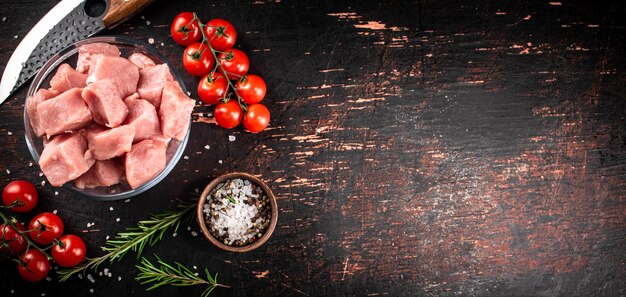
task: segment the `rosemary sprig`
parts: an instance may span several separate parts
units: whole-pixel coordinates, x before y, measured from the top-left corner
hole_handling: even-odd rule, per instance
[[[161,239],[166,231],[172,227],[175,233],[182,220],[189,220],[193,218],[190,214],[195,208],[195,204],[180,202],[177,206],[177,211],[167,211],[156,215],[152,215],[149,220],[139,221],[136,227],[127,228],[124,232],[120,232],[112,239],[107,241],[102,249],[108,253],[99,257],[89,259],[83,264],[72,268],[56,271],[60,276],[60,282],[68,280],[74,274],[90,269],[96,270],[100,264],[107,262],[111,263],[116,260],[120,260],[125,256],[127,252],[132,251],[137,253],[137,258],[139,258],[147,244],[152,246]]]
[[[149,291],[165,285],[180,286],[185,286],[204,285],[208,287],[203,292],[201,297],[206,297],[217,287],[230,288],[230,286],[217,283],[217,272],[214,276],[210,274],[207,268],[203,269],[206,275],[206,280],[193,272],[188,268],[176,261],[174,266],[165,262],[155,254],[157,261],[155,265],[143,256],[139,265],[136,265],[140,272],[135,279],[142,284],[150,284],[151,286],[145,290]]]

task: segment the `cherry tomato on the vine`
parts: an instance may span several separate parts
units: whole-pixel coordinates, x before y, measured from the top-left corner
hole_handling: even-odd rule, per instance
[[[59,243],[52,248],[52,257],[55,263],[63,267],[73,267],[80,263],[84,259],[86,255],[86,247],[84,241],[78,236],[69,234],[63,236],[59,239]]]
[[[59,238],[63,233],[64,229],[64,225],[61,219],[56,214],[49,212],[44,212],[34,217],[31,221],[29,225],[29,231],[30,229],[29,235],[34,242],[41,245],[49,245],[53,243],[55,239]]]
[[[235,87],[239,95],[247,104],[251,104],[258,103],[263,100],[266,93],[266,85],[264,81],[260,76],[252,74],[244,76],[236,83]]]
[[[19,232],[9,225],[2,224],[0,227],[0,251],[7,255],[16,255],[24,251],[27,246],[27,242]],[[25,230],[23,225],[19,223],[14,223],[18,230],[24,232]]]
[[[228,87],[228,82],[226,78],[221,73],[217,73],[209,74],[205,75],[200,81],[198,85],[198,93],[199,97],[204,103],[212,105],[219,103],[221,98],[225,95]]]
[[[172,22],[170,30],[172,37],[176,43],[185,46],[189,45],[200,40],[202,36],[201,30],[197,20],[194,20],[194,15],[190,12],[182,12],[176,16]]]
[[[21,277],[27,281],[32,282],[36,282],[40,281],[46,277],[50,269],[50,263],[46,256],[41,252],[37,249],[31,248],[21,255],[20,258],[21,263],[18,263],[18,271]]]
[[[238,80],[242,76],[246,74],[249,68],[249,60],[247,56],[243,51],[236,49],[232,49],[226,52],[222,52],[218,57],[219,63],[223,66],[218,68],[218,71],[223,72],[222,68],[223,67],[226,72],[227,76],[232,80]]]
[[[270,113],[266,106],[262,104],[258,103],[254,104],[248,106],[243,122],[246,129],[247,129],[251,132],[256,133],[264,130],[268,126],[270,119]]]
[[[3,203],[6,207],[12,211],[19,213],[24,213],[29,211],[33,209],[36,205],[38,201],[38,194],[36,189],[34,185],[28,181],[20,180],[15,180],[6,185],[3,190],[2,195],[2,199]]]
[[[235,127],[241,123],[243,115],[243,111],[239,104],[236,100],[230,100],[226,103],[221,103],[216,106],[214,111],[214,115],[215,119],[219,126],[225,128],[230,129]]]
[[[194,76],[202,76],[208,73],[212,70],[215,65],[215,61],[213,56],[209,48],[205,43],[201,43],[197,42],[190,45],[186,48],[183,54],[183,64],[188,73]]]
[[[229,22],[225,20],[216,18],[209,21],[204,28],[205,33],[208,39],[211,46],[216,50],[221,51],[225,51],[233,47],[235,44],[237,36],[237,33],[233,25]]]

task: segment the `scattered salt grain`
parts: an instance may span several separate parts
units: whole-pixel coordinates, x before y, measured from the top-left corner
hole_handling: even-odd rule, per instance
[[[99,272],[99,276],[102,276],[103,274],[103,272]]]
[[[146,25],[150,26],[149,25],[152,23],[150,21],[146,21]]]
[[[14,37],[16,40],[19,36],[18,35],[14,35]]]
[[[105,239],[105,240],[109,240],[110,236],[108,234]]]
[[[103,272],[105,275],[109,273],[109,269],[108,268],[104,268],[103,271]]]
[[[46,281],[52,281],[52,278],[50,277],[46,277]]]
[[[55,191],[54,194],[56,196],[58,196],[59,192],[57,191]]]
[[[45,186],[46,182],[45,180],[41,182],[41,186]]]
[[[173,233],[172,236],[175,237],[177,236],[177,233]]]
[[[194,192],[197,193],[199,193],[199,189],[198,188],[194,188]]]
[[[191,96],[191,92],[187,91],[187,95],[190,96]]]
[[[218,160],[218,162],[219,164],[223,164],[223,161],[222,160]]]
[[[197,270],[197,265],[196,267],[194,264],[193,269]]]
[[[94,277],[90,274],[89,275],[88,273],[87,278],[90,282],[95,283],[95,281]]]
[[[118,278],[118,281],[121,281],[122,277],[121,279],[121,276],[118,276],[117,280]]]
[[[13,133],[11,131],[8,131],[7,133],[10,137]]]
[[[145,20],[145,16],[143,14],[141,17],[142,20]]]
[[[186,160],[190,159],[189,158],[189,157],[185,155],[183,158]]]
[[[204,148],[208,150],[209,148],[210,150],[210,146],[209,145],[205,145]]]
[[[6,169],[7,174],[10,174],[12,172],[8,169]]]
[[[91,287],[89,291],[91,292],[89,293],[94,293],[94,289],[92,288]]]
[[[92,226],[91,223],[88,222],[87,224],[87,228],[91,227]]]
[[[191,235],[195,237],[199,234],[195,231],[192,231],[191,234]]]
[[[235,142],[236,138],[234,135],[229,135],[228,137],[229,141],[233,142],[234,140]]]
[[[83,279],[83,275],[81,274],[76,275],[78,276],[78,278],[82,280]]]
[[[149,44],[154,44],[155,41],[154,38],[149,38],[148,41]]]
[[[57,210],[55,210],[57,209],[53,210],[53,214],[57,214]]]
[[[31,167],[33,166],[33,162],[29,162],[28,166]]]
[[[8,19],[5,17],[3,17],[2,20],[4,22]]]
[[[44,175],[43,174],[41,171],[39,174],[40,177]]]
[[[120,218],[116,218],[116,222],[120,222]]]
[[[127,199],[123,202],[128,203],[130,202],[130,199]]]
[[[14,290],[12,288],[11,293],[12,294],[14,294]],[[7,18],[3,18],[3,22],[4,20],[5,19]]]
[[[46,293],[41,293],[41,296],[46,296]]]
[[[187,229],[188,231],[191,230],[191,227],[188,226]]]
[[[111,211],[115,210],[114,209],[112,206],[108,209]]]
[[[165,43],[161,42],[161,46],[164,46],[164,44]]]

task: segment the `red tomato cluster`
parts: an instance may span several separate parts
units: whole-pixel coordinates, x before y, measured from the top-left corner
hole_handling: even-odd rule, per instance
[[[86,246],[81,238],[72,234],[63,235],[64,225],[60,217],[50,212],[44,212],[33,217],[29,224],[27,230],[21,223],[10,220],[5,220],[4,224],[0,225],[0,251],[9,257],[18,255],[18,272],[23,279],[32,282],[38,282],[46,277],[50,269],[50,264],[48,256],[42,252],[41,246],[51,246],[52,260],[58,265],[64,267],[72,267],[77,265],[86,257]],[[32,210],[38,202],[38,195],[35,187],[31,182],[16,180],[5,186],[2,195],[4,207],[12,211],[22,213]],[[32,241],[29,247],[28,237]]]
[[[175,42],[186,47],[183,56],[183,65],[187,72],[194,76],[202,77],[198,86],[198,96],[205,104],[216,105],[214,114],[217,124],[228,129],[236,127],[242,122],[247,130],[254,133],[262,131],[269,125],[270,113],[266,106],[260,103],[266,95],[266,83],[260,76],[248,73],[250,63],[248,57],[243,51],[233,48],[237,38],[237,31],[231,23],[222,19],[212,19],[204,25],[194,12],[182,12],[175,17],[170,28],[172,36]]]

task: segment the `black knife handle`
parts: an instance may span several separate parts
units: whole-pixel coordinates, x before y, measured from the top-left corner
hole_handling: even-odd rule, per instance
[[[106,27],[110,29],[118,25],[127,20],[152,3],[155,0],[108,0],[108,8],[106,13],[103,18],[103,23]]]

